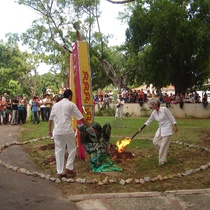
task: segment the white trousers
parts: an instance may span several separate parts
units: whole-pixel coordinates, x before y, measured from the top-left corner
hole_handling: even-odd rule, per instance
[[[64,171],[65,155],[66,149],[66,145],[67,147],[68,156],[66,164],[66,169],[73,170],[73,164],[75,157],[76,153],[76,149],[75,134],[73,133],[69,134],[55,135],[54,134],[55,150],[56,166],[57,174],[62,174]]]
[[[153,142],[153,143],[158,151],[159,151],[159,164],[167,162],[167,157],[170,143],[170,139],[171,135],[162,137],[159,134],[158,138],[157,136],[154,137]]]
[[[122,118],[123,108],[123,106],[118,107],[120,108],[116,108],[115,117],[118,118]]]

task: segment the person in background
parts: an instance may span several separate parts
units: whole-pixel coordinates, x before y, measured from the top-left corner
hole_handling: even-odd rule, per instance
[[[108,91],[106,91],[106,93],[104,95],[104,102],[103,107],[106,108],[104,109],[109,108],[110,99],[109,98]]]
[[[153,141],[154,146],[155,146],[159,153],[159,165],[163,165],[163,164],[167,163],[167,158],[170,142],[171,135],[173,134],[172,127],[173,124],[174,128],[174,132],[178,132],[177,123],[174,117],[171,113],[170,110],[165,107],[160,107],[160,100],[156,98],[152,98],[150,101],[153,111],[150,116],[148,120],[145,123],[139,130],[140,133],[142,131],[144,127],[149,126],[149,125],[153,120],[157,121],[159,126],[155,134]]]
[[[11,125],[18,125],[18,118],[19,114],[18,109],[18,103],[19,105],[18,97],[15,95],[13,98],[12,102],[11,100],[12,106],[12,118]]]
[[[113,91],[109,91],[108,94],[109,96],[110,102],[111,104],[114,99],[114,95]]]
[[[12,116],[12,105],[11,100],[8,95],[6,98],[6,103],[5,118],[5,124],[9,124],[7,123],[11,124]]]
[[[45,100],[44,96],[41,96],[40,101],[40,107],[41,117],[42,121],[46,121],[46,109]]]
[[[208,93],[204,92],[202,100],[203,107],[206,109],[207,109],[208,103],[208,99],[207,94]]]
[[[180,92],[179,99],[179,104],[181,109],[183,109],[184,101],[184,95],[181,93]]]
[[[55,95],[52,100],[52,106],[59,101],[59,99],[58,95]]]
[[[40,125],[40,121],[38,112],[39,110],[39,104],[36,97],[33,97],[31,105],[32,117],[32,122],[34,125],[36,121],[38,125]]]
[[[47,94],[51,95],[52,94],[52,90],[50,86],[49,86],[46,91],[46,95]]]
[[[25,117],[24,116],[23,99],[21,97],[19,98],[18,111],[19,115],[18,116],[18,124],[22,124],[25,123],[24,120]]]
[[[165,100],[166,106],[169,110],[170,109],[171,99],[167,93],[165,95]]]
[[[125,102],[124,103],[124,99],[120,94],[120,96],[117,100],[116,108],[115,117],[115,121],[118,117],[119,118],[122,120],[123,106]]]
[[[5,117],[3,119],[3,123],[6,124],[7,124],[6,120],[7,122],[6,117],[6,100],[8,97],[7,93],[4,93],[3,97],[2,95],[2,99],[4,102],[4,115]]]
[[[23,124],[25,124],[27,119],[28,110],[27,109],[27,104],[28,106],[26,97],[24,94],[21,104],[22,102],[23,112]]]
[[[61,98],[63,97],[63,87],[61,85],[58,90],[58,97]]]
[[[95,95],[94,99],[92,100],[94,100],[94,104],[97,105],[98,111],[100,108],[99,98],[98,95]]]
[[[5,119],[5,113],[4,109],[5,105],[5,102],[2,98],[2,96],[0,96],[0,126],[2,124],[4,119]]]
[[[144,102],[144,97],[142,95],[138,95],[138,102],[141,108],[143,106]]]
[[[49,136],[54,138],[55,146],[56,167],[57,173],[57,177],[61,179],[63,177],[69,178],[72,177],[76,176],[76,173],[73,169],[73,163],[75,158],[76,152],[77,146],[76,148],[75,134],[71,124],[71,121],[73,116],[78,120],[89,127],[90,127],[93,132],[95,132],[88,122],[86,121],[81,113],[77,107],[72,101],[71,103],[72,97],[72,92],[70,89],[66,89],[63,95],[64,98],[58,102],[53,105],[49,119]],[[65,173],[64,170],[65,155],[66,147],[68,152],[68,156],[65,168]],[[52,131],[53,121],[54,123],[54,128]]]
[[[47,94],[45,100],[44,99],[46,110],[46,119],[48,122],[50,114],[51,110],[52,102],[51,98],[49,94]]]

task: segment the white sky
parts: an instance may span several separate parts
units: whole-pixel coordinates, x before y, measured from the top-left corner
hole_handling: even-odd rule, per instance
[[[33,20],[36,19],[37,14],[31,9],[26,7],[27,6],[22,6],[16,3],[15,4],[13,0],[0,0],[0,39],[5,39],[5,35],[8,33],[21,33],[26,31],[31,25]],[[123,6],[121,5],[116,4],[112,4],[104,0],[101,0],[101,3],[102,17],[100,21],[100,25],[102,33],[107,34],[113,34],[113,39],[108,43],[111,45],[118,45],[124,42],[125,40],[125,33],[126,25],[121,23],[118,19],[117,21],[117,15],[119,11],[123,11]],[[39,72],[42,73],[46,73],[44,72]]]

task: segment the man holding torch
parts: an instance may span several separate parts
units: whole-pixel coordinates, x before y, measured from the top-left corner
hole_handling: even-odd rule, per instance
[[[159,165],[163,165],[163,164],[167,163],[167,157],[170,141],[170,139],[173,133],[173,131],[172,127],[174,127],[174,132],[177,132],[178,130],[176,121],[174,117],[171,113],[170,110],[165,107],[160,107],[160,102],[158,98],[152,98],[150,101],[151,107],[153,110],[149,118],[145,123],[138,131],[138,133],[142,131],[144,127],[148,126],[153,120],[157,121],[159,126],[155,134],[153,141],[153,143],[159,152]]]

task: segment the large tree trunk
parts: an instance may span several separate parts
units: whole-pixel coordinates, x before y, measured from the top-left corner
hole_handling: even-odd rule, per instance
[[[117,86],[118,90],[120,90],[122,86],[126,86],[127,85],[126,81],[126,77],[124,73],[124,75],[118,75],[112,65],[105,60],[100,60],[100,61],[105,73],[106,73],[107,77],[109,77],[113,83],[116,88]]]

